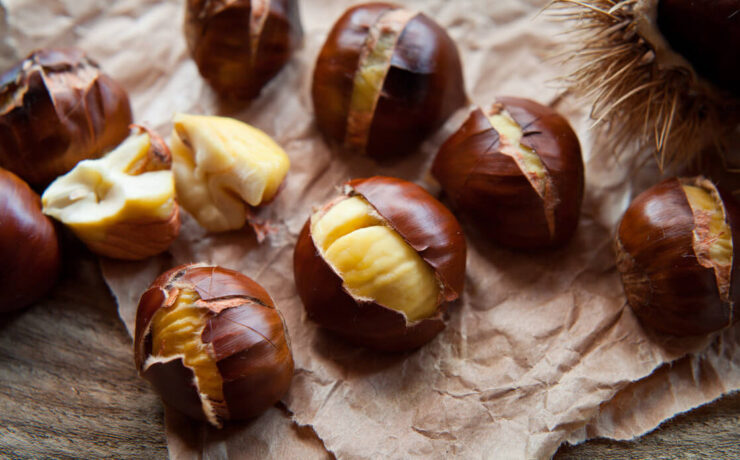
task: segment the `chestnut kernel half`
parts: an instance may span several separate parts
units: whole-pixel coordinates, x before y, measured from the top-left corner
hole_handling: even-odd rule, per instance
[[[707,334],[730,326],[738,320],[739,308],[737,263],[740,209],[731,196],[704,178],[670,178],[640,194],[632,203],[622,218],[616,240],[617,264],[629,305],[644,325],[659,332],[679,336]]]
[[[186,4],[185,33],[189,50],[201,74],[218,93],[243,99],[256,98],[262,89],[284,66],[302,39],[302,31],[297,0],[188,0]]]
[[[160,253],[166,250],[178,235],[180,226],[179,207],[175,198],[175,190],[170,151],[160,136],[142,126],[134,125],[130,136],[117,147],[102,158],[82,161],[65,175],[56,179],[46,190],[42,196],[43,212],[66,225],[95,253],[109,257],[128,260],[140,260]]]
[[[442,145],[432,166],[432,173],[439,182],[455,208],[467,215],[481,230],[485,236],[506,247],[527,250],[557,247],[566,243],[575,232],[579,219],[584,187],[584,169],[580,146],[576,135],[566,119],[553,110],[530,100],[502,96],[487,110],[476,108],[457,132]]]
[[[190,417],[221,427],[223,421],[248,419],[256,416],[277,402],[289,389],[294,367],[289,340],[282,316],[263,287],[241,273],[219,267],[191,264],[174,268],[159,276],[142,296],[137,311],[134,348],[136,366],[142,377],[149,381],[164,401]]]
[[[13,173],[0,168],[0,256],[4,262],[0,268],[0,312],[13,311],[27,306],[43,297],[56,281],[60,263],[60,254],[56,231],[51,221],[42,213],[40,198],[30,187]]]
[[[183,207],[194,216],[201,226],[212,232],[218,232],[241,229],[248,220],[257,232],[259,241],[263,237],[257,223],[250,220],[252,216],[251,209],[270,202],[278,193],[290,167],[289,157],[279,144],[262,131],[238,120],[226,117],[179,114],[175,116],[171,142],[174,175],[178,198]]]
[[[119,143],[127,136],[132,117],[128,96],[119,84],[101,72],[97,64],[78,49],[51,49],[34,51],[23,61],[0,77],[0,166],[12,171],[34,186],[43,187],[58,176],[67,172],[81,160],[98,157]]]
[[[466,103],[466,98],[459,55],[455,43],[440,26],[426,16],[388,3],[367,3],[352,7],[335,23],[319,55],[313,75],[312,96],[318,127],[328,141],[345,150],[361,153],[377,158],[397,157],[414,151],[425,138],[444,123],[451,114]]]
[[[466,245],[463,233],[455,217],[438,201],[418,185],[400,179],[385,177],[352,180],[345,184],[342,195],[332,200],[311,215],[301,231],[294,253],[294,274],[298,292],[310,318],[322,326],[355,343],[380,350],[399,351],[417,348],[434,338],[444,327],[443,314],[447,303],[456,300],[464,287]]]

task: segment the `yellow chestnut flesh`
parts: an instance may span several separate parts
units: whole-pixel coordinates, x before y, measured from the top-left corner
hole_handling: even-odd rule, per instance
[[[179,114],[175,116],[171,147],[173,158],[173,168],[178,197],[183,207],[194,216],[202,226],[211,231],[223,231],[239,229],[244,226],[248,215],[248,207],[256,207],[272,199],[276,194],[288,171],[290,164],[288,156],[282,148],[266,134],[260,130],[234,119],[223,117]]]
[[[342,279],[345,289],[356,298],[375,302],[403,313],[409,322],[415,321],[429,317],[436,312],[440,293],[440,287],[433,270],[403,238],[385,222],[366,200],[357,195],[336,203],[323,214],[319,212],[313,215],[311,221],[311,234],[315,244],[326,261]]]
[[[175,206],[175,190],[172,172],[166,169],[140,172],[141,166],[146,161],[152,147],[151,136],[144,131],[129,137],[114,150],[101,159],[81,161],[74,169],[51,184],[44,193],[42,199],[44,213],[60,221],[69,227],[87,244],[105,240],[109,229],[120,223],[140,221],[167,221],[173,213]]]
[[[209,416],[214,413],[209,401],[220,402],[224,401],[223,390],[223,382],[215,361],[208,350],[209,345],[203,343],[201,339],[207,318],[211,314],[207,308],[194,305],[199,298],[195,291],[184,289],[179,292],[177,299],[171,308],[161,308],[155,315],[151,323],[152,339],[152,359],[166,361],[176,357],[183,357],[184,364],[194,372],[196,382],[196,386],[201,395],[204,413]]]
[[[545,178],[547,174],[546,168],[538,155],[530,148],[521,143],[523,132],[521,127],[511,116],[506,110],[497,114],[487,116],[493,128],[499,133],[501,143],[510,148],[502,148],[502,152],[512,157],[530,182],[539,196],[544,198],[545,192]]]
[[[363,151],[367,144],[373,117],[398,39],[409,20],[417,14],[404,9],[396,9],[384,13],[370,30],[364,47],[360,55],[360,61],[354,77],[346,130],[345,144],[347,148]]]
[[[723,205],[721,201],[714,191],[710,191],[700,186],[695,185],[681,184],[694,216],[693,247],[698,261],[702,266],[713,269],[717,278],[720,293],[723,298],[729,299],[730,278],[733,252],[731,229],[727,223]]]

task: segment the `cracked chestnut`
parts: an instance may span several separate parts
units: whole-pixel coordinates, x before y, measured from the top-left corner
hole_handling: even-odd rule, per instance
[[[302,40],[302,31],[297,0],[188,0],[186,4],[185,33],[188,47],[200,73],[215,91],[225,96],[232,96],[242,99],[251,99],[257,97],[264,86],[283,68]]]
[[[375,158],[397,157],[414,151],[425,138],[442,125],[451,114],[466,103],[466,98],[459,55],[455,43],[438,24],[423,14],[388,3],[367,3],[352,7],[335,23],[318,57],[313,76],[312,95],[318,127],[328,142],[346,151],[364,153]]]
[[[301,231],[294,251],[294,275],[297,289],[309,317],[320,325],[354,343],[385,351],[399,351],[417,348],[434,338],[445,327],[443,316],[447,304],[457,299],[462,291],[465,277],[466,243],[460,226],[450,211],[420,186],[403,180],[387,177],[351,180],[344,185],[342,194],[321,207],[312,214]]]
[[[276,403],[288,391],[294,368],[289,340],[282,316],[263,287],[241,273],[220,267],[192,264],[174,268],[159,276],[142,296],[137,311],[134,346],[135,362],[140,375],[149,381],[165,402],[188,416],[221,427],[224,421],[253,418]]]
[[[623,216],[616,241],[617,263],[628,303],[643,325],[659,332],[678,336],[701,335],[727,328],[737,321],[740,311],[738,293],[740,278],[737,272],[737,265],[740,209],[732,197],[708,180],[698,177],[694,178],[670,178],[638,195]]]
[[[98,157],[127,137],[132,116],[127,93],[116,81],[101,72],[97,64],[78,49],[49,49],[35,51],[20,63],[0,77],[0,166],[12,171],[35,187],[43,187],[58,176],[67,172],[81,160]]]
[[[55,282],[59,271],[60,255],[56,231],[52,223],[41,211],[41,201],[38,195],[24,182],[13,173],[0,168],[0,256],[4,262],[0,268],[0,312],[7,312],[23,308],[38,300],[45,295]]]
[[[584,168],[578,138],[566,119],[553,110],[530,100],[502,96],[487,110],[476,108],[460,128],[441,147],[432,166],[432,174],[438,180],[454,208],[466,215],[480,230],[483,235],[504,246],[524,250],[534,250],[562,246],[571,238],[577,228],[584,188]]]

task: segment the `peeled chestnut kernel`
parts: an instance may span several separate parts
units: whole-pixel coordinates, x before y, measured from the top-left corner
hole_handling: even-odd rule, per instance
[[[34,186],[44,187],[58,176],[67,172],[81,160],[98,157],[119,143],[126,137],[132,116],[127,94],[119,84],[101,72],[97,64],[78,49],[52,49],[35,51],[20,63],[0,77],[0,166],[12,171]]]
[[[41,211],[41,204],[38,195],[24,182],[13,173],[0,168],[0,257],[4,262],[0,268],[0,312],[7,312],[23,308],[42,298],[56,281],[60,263],[60,255],[56,231],[52,223]]]
[[[483,234],[501,245],[517,249],[530,250],[561,246],[571,238],[577,228],[584,187],[584,169],[578,137],[564,118],[552,109],[526,99],[504,97],[498,99],[489,110],[475,109],[459,130],[442,145],[432,166],[432,173],[439,182],[455,208],[467,215],[481,230]]]
[[[668,179],[644,192],[636,198],[625,213],[620,224],[616,241],[617,262],[628,303],[643,325],[659,332],[679,336],[707,334],[730,326],[740,318],[737,264],[738,219],[740,210],[732,197],[703,177],[689,179],[679,178]]]
[[[173,167],[178,198],[183,206],[207,230],[217,232],[241,229],[250,216],[250,209],[271,201],[278,192],[290,166],[289,158],[283,149],[264,132],[238,120],[222,117],[179,114],[175,116],[171,145],[174,161]]]
[[[46,190],[42,197],[44,213],[58,220],[68,227],[95,253],[112,258],[131,260],[143,259],[165,251],[178,235],[180,223],[169,149],[157,134],[141,126],[133,126],[131,135],[115,149],[102,158],[82,161],[68,173],[54,181]]]
[[[188,416],[221,427],[224,421],[249,419],[258,415],[278,401],[289,389],[294,367],[289,340],[282,316],[265,290],[253,280],[238,272],[219,267],[191,264],[174,268],[159,276],[142,296],[137,309],[134,349],[136,366],[141,376],[149,381],[165,402]]]
[[[381,350],[398,351],[416,348],[431,340],[444,328],[443,314],[447,303],[456,300],[464,287],[466,245],[463,233],[455,217],[438,201],[418,185],[398,179],[386,177],[373,177],[368,179],[356,179],[345,184],[342,194],[313,213],[301,231],[294,253],[294,275],[298,291],[309,317],[320,325],[355,343]]]
[[[312,92],[314,108],[319,128],[328,141],[347,151],[363,153],[376,158],[395,157],[413,152],[426,137],[442,125],[451,114],[466,103],[466,98],[460,61],[456,45],[440,26],[423,14],[386,3],[367,3],[352,7],[336,22],[321,51],[314,70]]]
[[[224,95],[240,98],[255,98],[261,90],[284,66],[302,39],[302,31],[297,0],[188,0],[186,6],[185,33],[189,50],[201,74],[216,91]]]

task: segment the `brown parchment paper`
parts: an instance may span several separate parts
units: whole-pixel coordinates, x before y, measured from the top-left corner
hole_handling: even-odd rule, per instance
[[[234,424],[220,431],[192,422],[166,409],[168,444],[172,458],[326,458],[330,453],[342,458],[547,458],[565,441],[577,442],[599,435],[624,440],[648,431],[665,419],[740,387],[740,352],[738,327],[702,340],[668,342],[644,333],[625,304],[611,246],[613,230],[633,194],[659,178],[646,172],[637,181],[631,163],[611,160],[588,128],[587,109],[560,92],[552,80],[567,72],[546,58],[554,53],[563,28],[537,13],[547,0],[399,1],[438,20],[459,44],[470,100],[487,105],[495,95],[518,95],[550,104],[567,116],[580,136],[587,165],[587,190],[580,227],[572,243],[562,250],[541,254],[518,254],[486,244],[473,230],[467,232],[469,247],[466,288],[462,299],[450,309],[448,327],[438,338],[413,354],[383,355],[343,344],[307,321],[293,284],[292,255],[294,241],[311,208],[334,196],[336,186],[349,178],[383,174],[415,181],[437,192],[426,171],[440,143],[467,116],[464,110],[414,154],[393,165],[380,166],[367,159],[330,153],[314,126],[309,91],[314,59],[334,20],[353,2],[344,0],[301,0],[301,14],[306,34],[304,46],[285,69],[248,108],[220,103],[201,79],[187,53],[181,28],[184,2],[144,0],[10,0],[0,8],[0,49],[3,67],[37,47],[74,44],[86,50],[130,91],[136,119],[168,135],[176,111],[233,116],[265,130],[285,148],[293,162],[285,187],[273,204],[261,211],[279,230],[260,246],[249,229],[217,235],[208,234],[184,214],[182,233],[168,254],[135,264],[101,260],[102,271],[118,302],[121,317],[131,332],[138,297],[159,272],[185,262],[208,262],[241,271],[264,285],[286,317],[297,369],[293,384],[282,404],[249,423]]]

